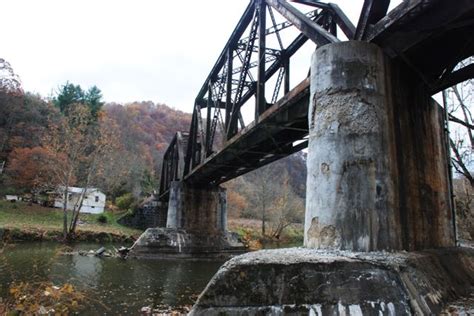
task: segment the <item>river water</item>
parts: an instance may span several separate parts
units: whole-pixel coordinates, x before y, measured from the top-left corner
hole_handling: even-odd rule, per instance
[[[91,257],[78,255],[67,255],[61,254],[65,247],[57,243],[42,243],[21,243],[5,246],[0,256],[0,297],[6,297],[10,284],[15,281],[37,282],[48,281],[60,286],[66,283],[71,283],[81,291],[85,292],[90,299],[81,314],[88,315],[137,315],[143,306],[154,306],[165,305],[173,307],[192,304],[224,261],[151,260],[145,260]],[[93,244],[81,244],[67,250],[97,250],[101,245]]]

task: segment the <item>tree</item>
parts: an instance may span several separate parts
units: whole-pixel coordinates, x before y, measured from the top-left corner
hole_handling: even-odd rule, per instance
[[[228,216],[234,218],[239,218],[241,215],[243,210],[247,209],[248,207],[248,203],[246,199],[243,195],[236,191],[234,187],[232,186],[226,186],[227,188],[227,202]]]
[[[102,94],[100,90],[94,85],[93,87],[89,88],[89,90],[85,93],[84,98],[84,103],[88,106],[93,117],[96,118],[98,117],[98,114],[101,110],[104,103],[100,100],[102,100]]]
[[[80,86],[81,85],[75,85],[71,83],[67,82],[62,86],[60,87],[56,97],[53,98],[53,102],[55,106],[59,108],[60,112],[67,115],[69,111],[71,106],[77,104],[81,104],[84,99],[84,92]]]
[[[11,150],[11,147],[9,143],[12,135],[14,135],[14,131],[18,120],[18,112],[22,107],[23,99],[23,95],[11,94],[7,92],[0,89],[0,161],[4,161],[8,155]]]
[[[63,160],[63,157],[56,155],[53,156],[48,150],[42,147],[35,147],[33,148],[17,148],[12,151],[9,157],[8,175],[16,187],[29,191],[30,193],[34,194],[43,189],[47,189],[54,188],[57,184],[51,175],[52,173],[51,166],[60,164]]]
[[[304,217],[304,199],[295,192],[288,170],[282,165],[273,163],[249,173],[241,179],[238,186],[232,185],[227,188],[236,190],[240,193],[241,187],[247,188],[241,192],[244,197],[246,207],[242,215],[246,217],[261,219],[261,232],[262,236],[279,239],[283,231],[290,225],[294,223],[301,223]],[[228,192],[228,196],[233,196],[233,192]],[[231,200],[234,204],[240,200],[234,201]]]
[[[474,214],[472,213],[474,196],[474,176],[473,172],[474,168],[474,124],[472,112],[474,103],[474,80],[472,79],[463,82],[443,91],[443,101],[449,121],[450,136],[449,141],[451,152],[451,162],[455,172],[462,177],[453,180],[453,193],[455,197],[455,203],[457,230],[458,239],[463,240],[463,239],[472,240],[474,237]],[[456,69],[465,67],[474,63],[474,57],[470,57],[457,65]]]
[[[269,165],[256,170],[251,174],[255,185],[251,187],[252,195],[252,199],[259,212],[261,221],[261,232],[262,236],[266,236],[266,226],[270,212],[271,212],[278,194],[279,184],[276,180],[277,176],[272,168]]]
[[[474,151],[474,123],[472,113],[472,108],[474,101],[474,80],[471,79],[443,91],[443,102],[448,114],[448,118],[451,123],[450,145],[452,153],[452,164],[456,171],[467,179],[472,186],[474,186],[474,177],[472,171],[474,161],[473,157]],[[474,63],[474,57],[471,57],[460,63],[457,67],[464,67]]]
[[[154,176],[150,171],[149,169],[145,169],[142,177],[141,184],[142,193],[146,196],[149,196],[153,194],[157,189],[157,182]]]
[[[271,223],[271,227],[270,236],[273,238],[279,239],[284,229],[291,225],[291,224],[301,222],[304,217],[304,213],[305,209],[304,204],[304,200],[295,193],[289,183],[289,175],[285,172],[283,176],[283,183],[280,188],[278,196],[274,202],[274,206],[270,209],[273,211],[269,214],[269,219]]]
[[[61,160],[62,162],[51,167],[59,184],[63,202],[63,235],[65,240],[69,240],[74,239],[78,218],[87,192],[90,188],[96,177],[103,175],[103,168],[107,161],[106,157],[109,157],[110,153],[114,151],[116,147],[113,133],[115,131],[107,128],[101,128],[101,124],[91,124],[91,114],[87,106],[79,104],[75,104],[70,109],[71,113],[58,124],[52,125],[45,141],[45,147],[51,155],[55,156],[57,160]],[[77,184],[83,188],[79,197],[72,206],[71,215],[68,219],[69,194],[70,187]]]
[[[43,136],[48,126],[48,122],[57,120],[60,116],[58,111],[49,103],[44,101],[40,96],[34,94],[28,93],[21,96],[11,95],[0,92],[0,165],[5,164],[5,169],[7,169],[9,164],[8,158],[14,149],[41,147]]]
[[[83,90],[80,85],[75,85],[71,83],[67,82],[62,86],[60,88],[55,97],[53,97],[53,102],[60,110],[62,114],[69,115],[70,109],[76,105],[81,104],[86,105],[89,110],[91,114],[92,118],[97,119],[98,114],[101,110],[104,103],[102,101],[102,95],[101,91],[97,86],[93,86],[87,91]]]

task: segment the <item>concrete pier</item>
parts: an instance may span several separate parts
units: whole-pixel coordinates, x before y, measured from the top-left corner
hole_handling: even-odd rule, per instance
[[[185,229],[190,232],[213,234],[224,232],[227,230],[226,189],[218,186],[208,187],[198,187],[186,184],[180,181],[176,181],[171,184],[166,228],[174,228]]]
[[[204,186],[200,187],[179,181],[171,182],[166,219],[166,227],[148,228],[140,237],[133,246],[130,256],[145,258],[205,258],[226,257],[230,255],[241,253],[245,250],[235,234],[227,232],[226,190],[217,186]]]
[[[311,74],[311,94],[308,118],[310,130],[309,136],[307,192],[305,227],[305,246],[310,248],[361,251],[390,250],[414,250],[436,247],[453,246],[455,242],[451,215],[445,142],[441,109],[432,99],[418,76],[403,65],[388,60],[380,48],[370,43],[351,41],[327,45],[318,49],[313,56]]]
[[[294,248],[292,249],[264,250],[235,257],[224,264],[209,283],[195,304],[190,315],[216,316],[221,315],[239,316],[248,315],[450,315],[442,310],[452,302],[464,297],[467,301],[471,297],[474,278],[474,249],[458,248],[450,248],[419,252],[371,252],[327,251],[310,249]],[[451,315],[469,315],[469,312],[464,313],[453,310]],[[465,302],[468,310],[472,309],[472,303]]]

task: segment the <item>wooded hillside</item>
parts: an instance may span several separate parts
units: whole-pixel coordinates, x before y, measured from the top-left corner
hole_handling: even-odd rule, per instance
[[[62,183],[56,178],[59,166],[71,166],[75,158],[68,156],[72,148],[78,148],[78,162],[69,179],[69,185],[81,186],[86,182],[103,190],[111,200],[128,193],[137,198],[147,196],[157,189],[163,154],[176,131],[188,131],[190,124],[191,115],[162,104],[156,104],[150,101],[125,104],[112,103],[102,104],[100,91],[96,86],[86,90],[68,82],[58,89],[57,95],[49,99],[23,91],[16,80],[14,89],[4,81],[0,94],[0,166],[4,163],[5,167],[0,179],[0,194],[33,192],[47,189]],[[301,219],[306,177],[305,155],[300,153],[276,162],[260,171],[256,171],[241,177],[227,184],[231,216],[240,217],[261,218],[262,208],[267,210],[267,217],[278,209],[288,208],[288,201],[298,200],[300,211],[296,212]],[[86,170],[92,163],[95,169],[93,176]],[[95,151],[100,153],[98,161],[91,160]],[[61,128],[69,125],[69,130]],[[265,188],[266,182],[272,186]]]

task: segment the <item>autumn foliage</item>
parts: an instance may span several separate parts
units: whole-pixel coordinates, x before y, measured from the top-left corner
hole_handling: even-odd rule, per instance
[[[163,154],[177,131],[189,131],[191,115],[162,104],[156,104],[150,101],[125,104],[112,103],[104,104],[101,100],[101,92],[96,86],[84,91],[78,84],[66,83],[59,90],[57,95],[50,99],[29,93],[12,95],[0,90],[0,167],[5,164],[4,172],[0,176],[0,194],[28,192],[32,193],[64,187],[95,187],[107,194],[108,199],[114,201],[121,196],[130,196],[137,201],[158,189]],[[279,236],[288,223],[301,220],[306,174],[304,155],[298,154],[276,162],[266,170],[280,170],[281,172],[263,172],[270,176],[263,177],[256,171],[226,184],[229,216],[259,219],[267,229],[262,231],[264,235]],[[79,210],[75,208],[65,224],[67,234],[74,230]]]
[[[54,187],[58,184],[52,176],[52,166],[62,164],[63,158],[59,155],[54,155],[44,147],[37,146],[32,148],[16,148],[10,153],[10,157],[8,169],[12,181],[16,186],[26,190],[33,191]]]
[[[95,165],[94,184],[113,198],[130,191],[136,196],[150,193],[149,185],[156,185],[156,179],[160,172],[162,156],[176,130],[188,130],[190,122],[190,115],[173,109],[165,105],[148,102],[137,102],[129,104],[105,104],[95,116],[89,107],[81,107],[81,102],[64,106],[64,97],[61,101],[63,112],[51,102],[33,94],[17,95],[10,95],[0,91],[0,163],[6,162],[5,172],[0,180],[3,184],[0,193],[33,191],[60,184],[62,179],[57,170],[62,168],[72,160],[76,161],[71,152],[72,140],[77,147],[84,151],[82,158],[78,157],[77,163],[85,165],[85,158],[90,158],[90,150],[99,144],[91,139],[91,133],[85,133],[86,129],[90,132],[101,135],[101,142],[110,144],[106,153],[101,151],[101,166]],[[79,185],[87,180],[85,172],[78,167],[77,172],[71,172],[70,185]],[[76,135],[72,135],[73,131],[63,128],[68,124],[80,124],[83,131],[75,130]],[[93,118],[85,118],[88,109]]]

